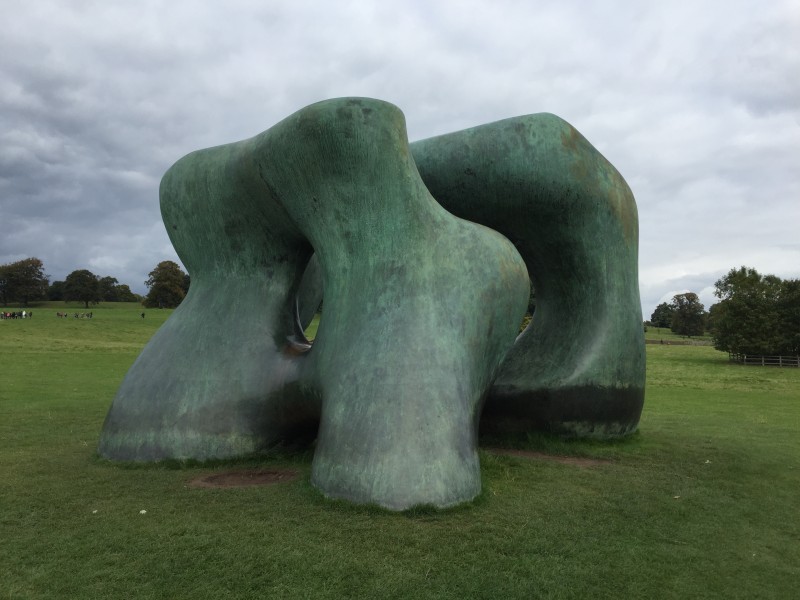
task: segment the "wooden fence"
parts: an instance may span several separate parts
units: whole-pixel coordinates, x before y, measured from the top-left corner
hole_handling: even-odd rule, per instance
[[[800,368],[800,356],[774,356],[758,355],[736,354],[728,354],[731,361],[746,365],[768,366],[787,367],[796,367]]]

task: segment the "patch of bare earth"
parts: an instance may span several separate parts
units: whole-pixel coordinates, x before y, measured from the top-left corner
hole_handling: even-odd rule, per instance
[[[601,459],[553,455],[540,452],[510,449],[496,448],[486,448],[486,451],[498,455],[505,455],[552,462],[586,468],[590,467],[605,466],[613,463],[608,459]]]
[[[217,473],[201,476],[190,481],[188,486],[200,488],[228,488],[254,486],[267,485],[292,481],[298,477],[298,472],[291,470],[271,470],[257,469],[255,470],[241,470]]]

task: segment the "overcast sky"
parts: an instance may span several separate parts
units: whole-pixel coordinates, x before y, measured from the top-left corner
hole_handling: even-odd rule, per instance
[[[745,265],[786,278],[800,278],[800,0],[542,1],[525,0],[366,2],[228,0],[224,2],[73,0],[0,1],[0,264],[36,255],[53,281],[81,268],[113,277],[144,294],[147,274],[161,260],[177,260],[161,221],[158,202],[159,179],[170,165],[189,151],[251,137],[312,102],[339,96],[368,96],[390,101],[404,110],[411,141],[508,117],[550,111],[569,121],[619,169],[635,193],[640,219],[640,284],[644,317],[677,292],[695,291],[707,307],[713,302],[713,282],[732,268]]]

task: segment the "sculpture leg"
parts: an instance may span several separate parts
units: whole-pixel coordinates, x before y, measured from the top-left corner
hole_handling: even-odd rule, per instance
[[[309,106],[270,129],[259,159],[263,178],[272,189],[284,190],[285,209],[311,242],[319,259],[324,281],[324,316],[302,375],[305,385],[315,388],[322,398],[322,417],[312,470],[312,483],[327,495],[401,510],[418,504],[448,506],[473,498],[481,488],[476,442],[477,422],[482,400],[508,347],[512,344],[527,301],[528,281],[524,264],[513,246],[496,232],[451,216],[433,200],[419,177],[409,152],[402,112],[388,103],[365,99],[339,99]],[[268,150],[276,145],[286,150],[279,155]]]
[[[152,338],[126,376],[105,421],[98,450],[102,456],[117,460],[200,459],[225,458],[249,454],[306,430],[314,438],[320,405],[296,390],[304,338],[297,332],[294,296],[311,248],[284,214],[276,198],[259,178],[257,166],[252,160],[253,139],[189,154],[167,172],[161,184],[162,216],[173,243],[192,277],[190,291],[181,305]]]
[[[455,215],[488,226],[510,238],[527,264],[538,300],[533,321],[506,357],[486,404],[481,427],[487,431],[520,431],[545,430],[568,435],[604,437],[628,434],[637,428],[644,397],[645,359],[637,270],[638,226],[635,199],[620,174],[588,141],[566,122],[550,114],[538,114],[509,119],[421,141],[410,146],[424,182],[438,202]]]

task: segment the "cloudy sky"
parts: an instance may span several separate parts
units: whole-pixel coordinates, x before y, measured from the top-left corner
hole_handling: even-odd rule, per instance
[[[581,0],[305,1],[229,0],[225,2],[76,0],[0,0],[0,263],[39,256],[53,281],[81,268],[116,278],[141,294],[149,271],[161,260],[177,260],[160,219],[157,185],[166,168],[189,151],[251,137],[309,103],[338,96],[368,96],[390,101],[405,111],[411,141],[508,117],[537,112],[554,112],[574,125],[619,169],[637,196],[640,224],[640,283],[645,319],[658,303],[681,291],[694,290],[708,307],[716,278],[743,264],[787,278],[800,277],[800,0]]]

